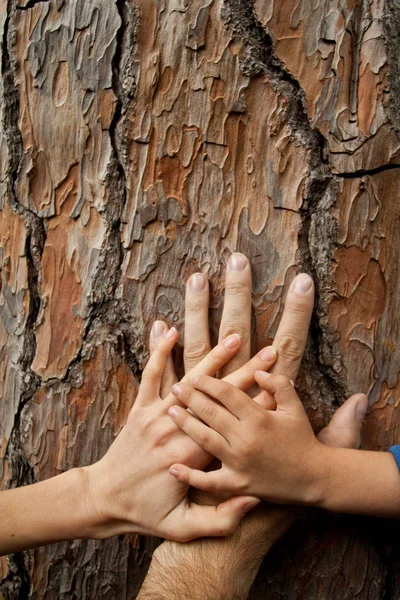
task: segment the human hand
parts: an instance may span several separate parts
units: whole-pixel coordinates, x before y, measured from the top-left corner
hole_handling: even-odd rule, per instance
[[[95,537],[101,538],[124,533],[134,532],[185,541],[201,536],[226,535],[235,529],[243,515],[258,503],[258,499],[247,497],[233,498],[216,506],[201,506],[188,499],[188,486],[171,478],[168,474],[170,463],[182,459],[193,467],[204,468],[210,459],[209,455],[179,430],[169,418],[167,412],[170,405],[176,401],[172,396],[161,402],[160,389],[163,372],[177,338],[176,329],[170,329],[160,340],[143,373],[139,394],[125,426],[102,460],[86,469],[87,479],[87,504],[89,513],[97,512],[98,518]],[[231,335],[211,351],[192,372],[197,373],[207,372],[215,374],[240,348],[240,336]],[[275,359],[264,360],[260,352],[253,360],[235,374],[241,386],[249,385],[257,368],[270,368]]]
[[[246,597],[263,558],[272,546],[289,528],[297,517],[297,511],[292,507],[283,507],[262,503],[242,520],[234,534],[224,538],[199,539],[185,544],[166,541],[156,550],[149,572],[139,598],[192,598],[199,594],[217,599]],[[271,371],[286,375],[292,379],[296,378],[305,347],[314,299],[312,279],[305,275],[299,275],[292,283],[286,298],[284,311],[274,342],[278,352],[278,359]],[[220,339],[236,330],[240,334],[243,342],[239,350],[220,372],[224,377],[245,363],[250,357],[251,292],[251,272],[249,263],[243,255],[233,255],[228,262],[225,285],[225,299],[220,331]],[[185,328],[185,364],[187,369],[194,368],[210,349],[208,322],[208,310],[209,292],[208,283],[204,276],[197,273],[189,279],[186,295]],[[367,406],[365,397],[353,396],[337,410],[328,426],[320,432],[318,437],[325,445],[359,448],[360,430]],[[193,489],[189,491],[199,504],[217,504],[221,499],[220,495]],[[166,396],[177,380],[171,359],[167,366],[162,388],[162,396]],[[161,336],[168,327],[160,321],[151,338],[151,350],[155,345],[157,334]]]
[[[256,380],[266,392],[265,404],[270,399],[276,403],[277,409],[273,411],[266,410],[246,394],[225,382],[204,376],[192,380],[192,387],[184,384],[175,384],[172,390],[178,400],[196,414],[202,421],[195,418],[182,407],[175,406],[169,409],[169,413],[174,422],[203,449],[222,461],[222,469],[208,473],[193,469],[180,463],[171,466],[170,473],[183,483],[203,490],[225,492],[232,494],[244,493],[256,496],[268,501],[278,503],[316,504],[316,497],[324,470],[326,454],[324,445],[318,441],[314,434],[303,406],[290,380],[284,377],[257,371]]]

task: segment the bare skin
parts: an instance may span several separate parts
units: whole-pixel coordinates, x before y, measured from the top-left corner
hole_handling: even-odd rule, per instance
[[[206,376],[193,379],[190,386],[186,384],[175,384],[173,391],[181,402],[199,416],[204,422],[198,420],[182,407],[172,407],[169,412],[175,423],[205,450],[222,460],[222,468],[209,474],[181,465],[173,465],[170,471],[180,481],[203,490],[230,494],[247,493],[271,502],[310,505],[337,511],[379,516],[400,517],[400,480],[396,463],[389,452],[369,452],[327,447],[315,437],[301,401],[288,378],[259,371],[255,379],[278,407],[275,411],[265,411],[246,394],[225,382]]]
[[[2,525],[0,531],[0,554],[6,554],[53,542],[84,537],[100,539],[131,532],[158,536],[181,541],[187,541],[199,536],[226,535],[234,531],[242,517],[260,502],[254,497],[231,498],[217,506],[199,505],[188,497],[188,486],[171,478],[168,473],[169,462],[183,458],[193,466],[204,468],[212,458],[174,425],[168,416],[168,409],[175,401],[172,394],[162,402],[160,395],[161,380],[179,333],[173,327],[161,336],[143,374],[139,393],[125,426],[104,457],[98,463],[79,469],[74,469],[55,478],[30,486],[0,493],[0,511],[2,515]],[[191,372],[191,376],[204,373],[215,374],[240,349],[241,341],[239,335],[233,334],[224,340],[205,356]],[[257,369],[269,369],[276,360],[276,351],[267,347],[240,369],[231,374],[229,381],[243,389],[248,389],[254,380],[254,374]]]
[[[262,561],[272,546],[290,527],[296,518],[296,509],[262,504],[245,517],[234,534],[225,538],[201,539],[185,544],[166,541],[156,551],[147,577],[138,598],[142,600],[174,600],[178,598],[182,600],[239,600],[246,598]],[[278,353],[278,359],[271,371],[296,379],[306,342],[314,300],[313,282],[308,276],[300,275],[292,285],[287,297],[283,316],[274,343]],[[239,366],[245,364],[250,355],[251,295],[251,268],[244,255],[234,255],[229,262],[226,274],[225,301],[220,330],[220,340],[234,330],[241,334],[242,344],[233,361],[227,362],[221,373],[223,377]],[[207,280],[197,273],[187,284],[185,324],[185,369],[193,368],[210,350],[208,319],[209,288]],[[358,448],[360,441],[360,428],[367,409],[367,400],[362,394],[351,398],[336,412],[328,427],[321,431],[318,438],[324,445]],[[177,379],[170,360],[161,390],[161,396],[167,396]],[[209,493],[196,491],[193,496],[198,502],[217,504],[222,498]],[[152,334],[164,331],[168,327],[160,321]],[[263,406],[273,408],[268,398],[264,396]],[[151,349],[155,344],[157,335],[151,337]]]

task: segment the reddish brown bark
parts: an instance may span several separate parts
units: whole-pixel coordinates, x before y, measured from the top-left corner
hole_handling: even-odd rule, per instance
[[[209,276],[213,288],[211,317],[214,337],[222,304],[225,263],[232,250],[244,251],[253,261],[255,348],[275,334],[286,288],[295,272],[306,270],[315,278],[318,296],[311,338],[299,384],[310,416],[320,428],[346,396],[359,390],[370,394],[371,409],[363,435],[363,448],[384,449],[400,438],[397,413],[400,399],[399,332],[400,66],[398,62],[400,10],[399,0],[339,0],[332,2],[241,0],[47,0],[0,0],[0,32],[3,76],[0,82],[0,265],[1,269],[0,328],[0,482],[7,487],[42,479],[100,458],[121,428],[134,398],[147,354],[147,338],[152,321],[159,316],[183,330],[184,284],[191,273],[199,269]],[[251,598],[397,599],[400,593],[397,523],[315,514],[301,521],[267,559]],[[52,546],[0,562],[0,594],[5,598],[135,598],[154,542],[132,538],[99,542],[75,542]]]

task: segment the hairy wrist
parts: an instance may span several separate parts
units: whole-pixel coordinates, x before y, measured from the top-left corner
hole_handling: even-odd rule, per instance
[[[137,600],[176,600],[177,597],[181,600],[242,600],[246,597],[255,575],[240,571],[232,562],[230,553],[219,553],[218,561],[214,560],[217,554],[212,547],[212,541],[204,539],[184,544],[166,541],[154,553],[150,569]]]
[[[291,525],[298,514],[290,508],[285,509],[264,505],[247,516],[232,536],[225,538],[200,539],[184,544],[166,541],[156,551],[147,577],[138,600],[155,600],[161,598],[168,600],[179,598],[183,600],[242,600],[246,598],[263,559],[272,546]]]

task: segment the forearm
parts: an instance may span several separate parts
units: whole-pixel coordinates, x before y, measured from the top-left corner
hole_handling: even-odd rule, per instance
[[[243,521],[236,533],[228,538],[203,539],[184,544],[165,542],[155,552],[150,569],[137,600],[174,600],[178,598],[182,600],[242,600],[246,598],[263,559],[273,545],[291,525],[297,516],[293,510],[265,506],[254,511]]]
[[[322,508],[338,512],[354,513],[375,516],[396,518],[400,517],[400,475],[395,460],[389,452],[373,452],[347,449],[329,448],[326,457],[326,471],[320,475],[320,496],[316,504]]]
[[[84,469],[74,469],[63,474],[43,482],[6,491],[0,493],[0,513],[1,517],[0,534],[0,556],[59,541],[92,536],[94,532],[85,505],[85,474]]]

